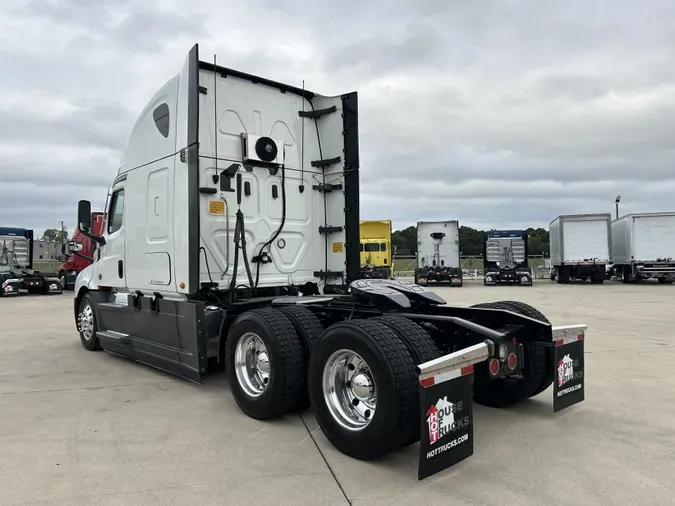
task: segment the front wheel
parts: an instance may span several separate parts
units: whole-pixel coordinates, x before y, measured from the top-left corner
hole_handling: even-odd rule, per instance
[[[102,350],[97,334],[98,328],[96,317],[92,300],[90,294],[85,294],[80,301],[77,323],[77,329],[79,333],[82,345],[86,349],[90,351]]]
[[[310,360],[308,374],[309,395],[317,422],[329,441],[342,453],[360,460],[376,459],[400,447],[411,440],[413,431],[418,427],[418,387],[413,360],[407,348],[394,331],[383,323],[367,320],[352,320],[333,325],[324,334],[314,348]]]

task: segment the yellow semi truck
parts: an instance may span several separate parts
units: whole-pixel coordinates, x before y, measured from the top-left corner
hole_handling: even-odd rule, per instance
[[[360,248],[361,278],[370,278],[387,279],[391,278],[392,268],[392,242],[391,238],[392,230],[392,225],[390,220],[360,221]]]

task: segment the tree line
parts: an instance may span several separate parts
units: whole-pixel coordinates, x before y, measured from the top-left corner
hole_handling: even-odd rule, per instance
[[[459,242],[461,255],[466,256],[481,256],[483,253],[484,235],[484,231],[465,226],[460,226],[459,233]],[[395,255],[415,255],[417,251],[417,226],[411,226],[405,229],[397,230],[392,233],[392,243]],[[549,255],[549,232],[542,228],[526,228],[529,239],[528,247],[529,251],[529,255]]]

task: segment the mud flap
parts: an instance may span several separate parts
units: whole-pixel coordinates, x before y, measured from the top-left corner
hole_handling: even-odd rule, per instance
[[[418,366],[420,410],[420,448],[418,468],[418,480],[422,480],[454,465],[473,455],[474,448],[473,439],[473,364],[483,361],[488,357],[488,346],[482,343],[436,359]]]
[[[473,368],[472,364],[459,370],[435,376],[428,381],[426,386],[420,382],[420,398],[421,432],[418,471],[418,481],[448,468],[473,455]]]
[[[555,369],[553,395],[553,411],[556,413],[566,408],[583,401],[585,397],[584,379],[585,371],[584,351],[585,325],[572,325],[553,328],[554,352],[554,365]]]

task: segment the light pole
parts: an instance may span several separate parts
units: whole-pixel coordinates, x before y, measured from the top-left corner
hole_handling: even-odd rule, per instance
[[[617,195],[616,200],[615,198],[616,214],[616,219],[620,218],[619,217],[619,204],[621,199],[621,195]]]

